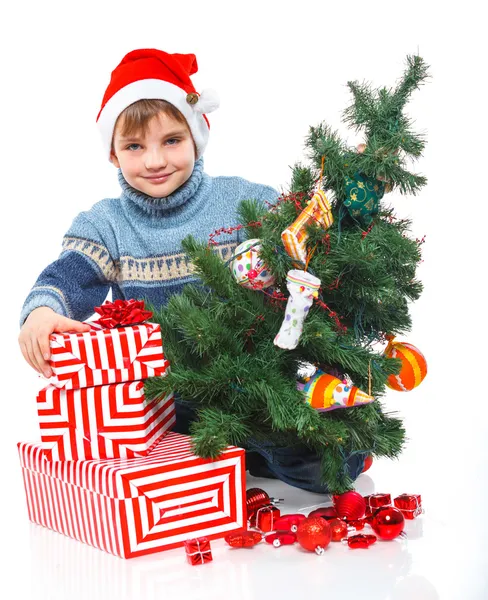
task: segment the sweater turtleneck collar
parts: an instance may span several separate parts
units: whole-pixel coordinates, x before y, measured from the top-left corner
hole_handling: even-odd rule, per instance
[[[137,190],[128,184],[123,175],[119,168],[118,177],[124,196],[133,202],[140,208],[147,213],[154,216],[164,216],[169,215],[190,201],[195,194],[202,181],[203,173],[203,156],[195,162],[193,171],[189,179],[181,186],[171,194],[165,197],[159,198],[155,198]]]

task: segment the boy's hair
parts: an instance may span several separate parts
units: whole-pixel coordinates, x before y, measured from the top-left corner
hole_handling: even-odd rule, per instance
[[[122,136],[127,137],[138,134],[146,135],[151,119],[160,114],[165,114],[172,118],[179,123],[184,125],[191,135],[196,155],[197,151],[195,142],[187,121],[183,114],[171,103],[160,99],[143,99],[135,102],[123,110],[117,119],[114,128],[114,135],[119,122],[122,118],[121,132]],[[112,140],[112,151],[114,151],[113,142],[113,135]]]

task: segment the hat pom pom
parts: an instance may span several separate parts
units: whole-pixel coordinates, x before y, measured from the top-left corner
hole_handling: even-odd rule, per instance
[[[220,104],[220,100],[218,95],[216,91],[212,89],[204,89],[199,96],[198,101],[194,106],[194,111],[198,113],[205,114],[212,112],[218,108]]]

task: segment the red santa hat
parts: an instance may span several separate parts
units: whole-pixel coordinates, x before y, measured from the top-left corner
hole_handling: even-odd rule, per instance
[[[174,105],[185,117],[197,147],[197,159],[202,155],[207,144],[210,126],[206,114],[218,108],[219,100],[215,91],[207,89],[197,94],[190,77],[199,70],[195,54],[171,54],[155,49],[138,49],[127,54],[113,71],[110,82],[105,92],[97,119],[97,123],[107,155],[109,158],[114,129],[117,118],[126,107],[141,99],[163,99]]]

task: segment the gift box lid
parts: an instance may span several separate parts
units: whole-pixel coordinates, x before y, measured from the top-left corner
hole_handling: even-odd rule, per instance
[[[224,482],[229,476],[229,469],[239,465],[245,454],[245,449],[233,446],[227,447],[217,459],[204,459],[195,455],[192,449],[190,437],[170,431],[166,436],[159,441],[149,455],[140,458],[120,459],[64,461],[52,462],[45,459],[42,450],[42,445],[38,443],[18,442],[18,448],[22,467],[112,498],[136,498],[144,494],[152,499],[167,479],[174,481],[175,472],[178,472],[178,488],[195,487],[208,485],[208,478]],[[204,475],[202,479],[196,481],[197,475]]]

